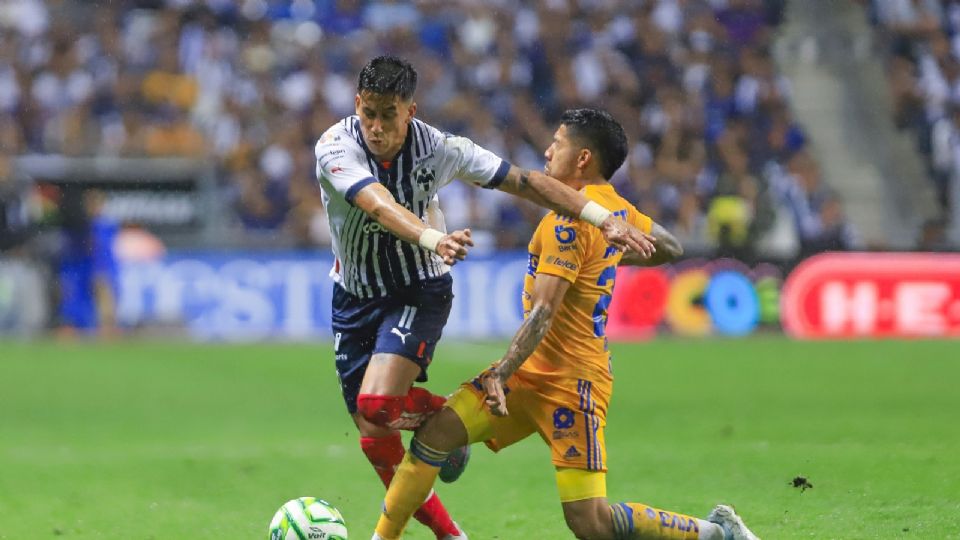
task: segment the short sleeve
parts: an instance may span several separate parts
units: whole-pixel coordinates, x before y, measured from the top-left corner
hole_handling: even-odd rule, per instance
[[[583,230],[582,222],[559,216],[551,212],[542,221],[537,233],[541,249],[537,269],[537,273],[559,276],[571,282],[575,282],[580,273],[586,248],[589,244],[586,237],[590,233]]]
[[[442,143],[446,151],[456,153],[457,161],[454,171],[454,177],[471,183],[480,187],[491,189],[495,188],[503,182],[510,168],[510,164],[493,153],[478,145],[466,137],[447,135]]]
[[[315,147],[316,165],[317,176],[322,186],[331,188],[342,196],[352,205],[353,201],[360,189],[378,181],[371,174],[367,166],[365,153],[358,143],[348,134],[338,132],[337,128],[331,128],[320,138]]]

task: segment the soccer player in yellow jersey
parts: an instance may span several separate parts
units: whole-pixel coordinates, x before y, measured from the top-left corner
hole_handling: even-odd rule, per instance
[[[665,263],[683,252],[675,237],[619,196],[607,181],[625,160],[627,144],[623,129],[608,113],[590,108],[566,111],[546,153],[546,173],[573,187],[655,238],[656,251],[650,259],[608,248],[599,232],[575,219],[563,218],[552,212],[542,219],[529,246],[529,263],[523,291],[525,318],[502,360],[454,393],[443,409],[419,428],[388,490],[374,540],[398,540],[410,516],[426,498],[449,451],[469,443],[483,441],[496,452],[536,433],[551,447],[559,493],[568,526],[577,538],[594,540],[663,539],[757,540],[730,506],[718,505],[705,520],[636,503],[609,504],[606,497],[606,453],[604,435],[606,413],[613,386],[604,329],[618,263],[649,265]]]

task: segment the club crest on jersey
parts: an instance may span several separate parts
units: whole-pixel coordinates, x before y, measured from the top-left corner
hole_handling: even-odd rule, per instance
[[[556,429],[568,429],[574,426],[575,420],[574,412],[570,409],[566,407],[558,407],[553,414],[553,422]]]
[[[417,169],[414,173],[414,179],[423,190],[429,191],[431,185],[435,183],[436,179],[435,170],[424,167]]]

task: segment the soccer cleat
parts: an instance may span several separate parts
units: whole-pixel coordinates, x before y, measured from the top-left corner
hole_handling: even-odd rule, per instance
[[[449,534],[443,537],[441,540],[469,540],[467,535],[459,525],[455,521],[454,524],[459,532],[459,535],[455,536]]]
[[[748,529],[741,518],[737,514],[732,506],[720,504],[715,507],[707,517],[707,521],[720,525],[724,531],[724,540],[761,540],[757,536]]]
[[[451,483],[457,480],[463,473],[469,461],[470,455],[470,446],[466,445],[452,451],[444,462],[440,469],[438,477],[443,483]]]

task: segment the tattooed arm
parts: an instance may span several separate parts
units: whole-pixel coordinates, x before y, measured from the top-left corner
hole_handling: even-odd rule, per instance
[[[541,172],[523,169],[512,165],[503,180],[496,189],[521,197],[564,216],[584,219],[583,212],[589,201],[584,194]],[[619,218],[611,214],[607,208],[607,217],[601,222],[590,222],[600,229],[608,243],[620,249],[629,249],[646,258],[651,257],[656,250],[651,237]],[[594,209],[599,206],[593,202]]]
[[[668,263],[678,258],[683,255],[683,247],[678,239],[658,223],[654,222],[650,234],[655,240],[657,251],[653,256],[645,258],[640,254],[629,250],[623,254],[620,265],[641,266],[648,267]]]
[[[550,328],[553,318],[571,283],[564,278],[548,274],[538,273],[532,294],[532,308],[513,338],[505,355],[492,369],[485,373],[482,379],[484,389],[486,394],[485,401],[494,415],[505,416],[507,412],[503,385],[534,351]]]

